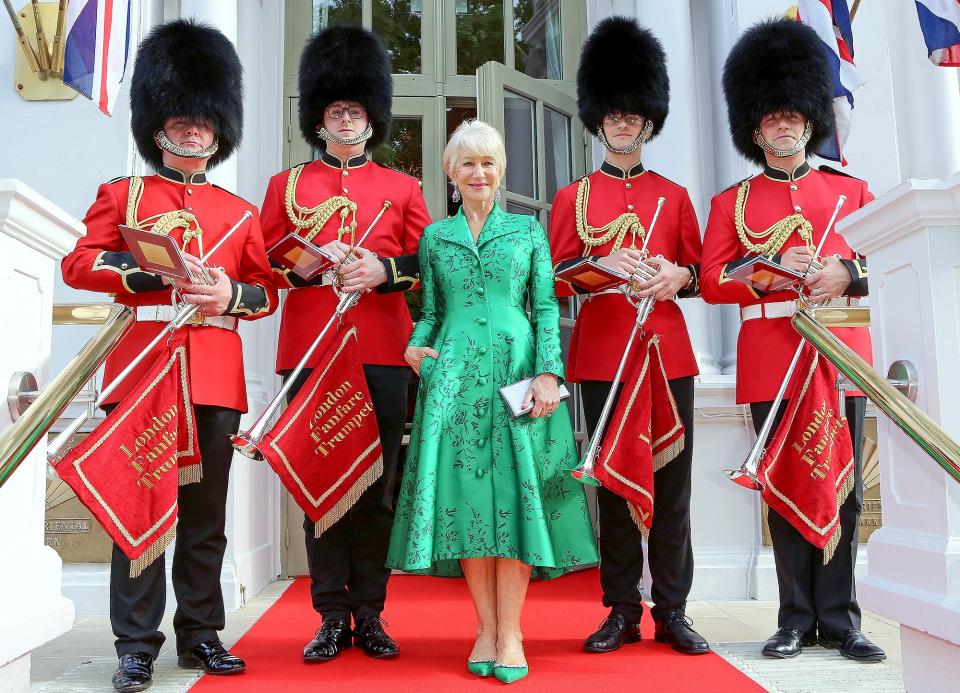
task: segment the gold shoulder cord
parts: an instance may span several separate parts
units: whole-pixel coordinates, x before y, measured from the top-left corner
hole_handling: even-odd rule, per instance
[[[302,234],[306,241],[311,241],[316,236],[331,217],[339,211],[340,223],[337,239],[341,240],[345,233],[350,233],[350,247],[354,246],[355,240],[357,204],[345,196],[333,196],[315,207],[305,208],[296,203],[296,189],[298,180],[304,166],[302,164],[291,169],[288,178],[285,193],[285,206],[287,215],[291,223],[298,229],[310,229],[308,233]],[[352,220],[348,225],[345,219],[352,214]]]
[[[168,235],[175,229],[183,228],[182,243],[182,249],[186,251],[187,244],[195,237],[198,241],[199,255],[203,256],[202,230],[193,214],[184,210],[176,210],[139,219],[137,218],[139,204],[143,194],[143,182],[142,178],[135,176],[130,178],[125,224],[135,228],[148,229],[156,233]]]
[[[600,228],[590,227],[587,221],[587,210],[589,201],[590,185],[588,177],[583,177],[578,184],[575,213],[577,232],[579,237],[588,251],[594,247],[601,246],[613,239],[614,243],[611,252],[619,250],[628,231],[632,234],[629,248],[636,248],[636,240],[638,235],[643,241],[646,232],[639,219],[638,215],[632,212],[622,214]]]
[[[755,232],[748,228],[745,222],[745,210],[750,188],[749,181],[744,181],[739,185],[735,208],[735,224],[738,236],[741,242],[750,252],[766,256],[777,254],[795,229],[809,250],[815,249],[812,242],[813,229],[810,222],[804,218],[802,214],[793,214],[775,223],[762,232]],[[750,239],[758,241],[753,243]]]

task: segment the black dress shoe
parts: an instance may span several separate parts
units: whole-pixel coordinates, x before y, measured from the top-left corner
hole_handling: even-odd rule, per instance
[[[324,620],[314,637],[303,650],[303,661],[310,663],[330,661],[339,655],[341,651],[351,648],[351,632],[348,624],[345,620],[337,618],[329,618]]]
[[[354,633],[355,644],[363,649],[366,655],[373,658],[382,659],[393,658],[399,655],[399,648],[397,644],[384,630],[382,619],[376,616],[371,616],[358,619]]]
[[[201,669],[206,673],[214,675],[226,675],[242,673],[246,667],[245,662],[240,658],[230,653],[217,638],[202,643],[191,649],[186,654],[178,655],[177,665],[182,668],[195,669]]]
[[[583,644],[583,651],[594,653],[603,653],[615,651],[620,648],[623,644],[640,642],[642,638],[639,622],[628,622],[622,614],[613,611],[600,625],[598,630],[589,636]]]
[[[672,611],[664,618],[655,620],[655,641],[661,643],[669,643],[675,651],[690,655],[697,655],[709,653],[711,649],[705,639],[692,629],[692,621],[681,611]]]
[[[819,645],[829,649],[836,649],[844,656],[850,659],[863,662],[880,662],[886,659],[885,653],[881,648],[870,641],[859,630],[852,629],[836,634],[832,634],[821,631],[818,638]]]
[[[131,693],[148,689],[152,683],[152,679],[154,656],[141,652],[135,652],[122,655],[119,659],[119,666],[112,678],[112,682],[116,691],[123,693]]]
[[[811,633],[804,633],[796,628],[782,627],[766,641],[762,649],[763,656],[783,659],[795,657],[801,653],[802,647],[816,645],[816,636]]]

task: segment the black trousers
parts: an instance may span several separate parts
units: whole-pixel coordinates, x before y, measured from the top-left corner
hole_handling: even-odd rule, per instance
[[[179,655],[201,643],[216,638],[225,625],[225,613],[220,580],[223,558],[226,546],[225,521],[229,473],[234,450],[228,437],[238,431],[241,413],[229,408],[202,405],[194,407],[203,469],[201,482],[178,487],[178,522],[172,566],[172,583],[178,603],[173,622]],[[158,630],[164,613],[166,593],[165,561],[161,556],[135,578],[129,578],[130,561],[115,544],[111,564],[110,587],[110,614],[118,657],[133,652],[144,652],[157,657],[166,637]]]
[[[693,557],[690,528],[691,475],[693,447],[694,383],[693,376],[668,380],[685,428],[684,450],[677,458],[655,473],[654,514],[648,540],[650,569],[652,577],[653,618],[662,618],[670,612],[684,609],[693,579]],[[602,487],[597,489],[599,526],[600,572],[604,606],[622,614],[628,621],[638,622],[642,613],[641,590],[643,567],[642,535],[631,517],[625,499]],[[580,385],[588,430],[593,433],[612,383],[598,381],[585,381]],[[622,385],[618,388],[617,399],[622,391]]]
[[[818,628],[823,632],[834,634],[850,629],[861,629],[861,611],[856,599],[854,571],[858,546],[858,529],[863,497],[862,460],[866,397],[846,397],[846,413],[853,442],[855,465],[855,488],[840,507],[840,541],[830,562],[824,565],[822,551],[812,545],[777,512],[769,510],[768,523],[772,539],[780,600],[778,626],[794,628],[806,633]],[[772,402],[751,403],[754,428],[758,432],[772,406]],[[776,424],[784,416],[787,403],[783,402],[778,410]],[[777,429],[774,424],[770,438]]]
[[[318,538],[314,536],[314,522],[304,515],[304,531],[308,563],[310,572],[312,605],[325,618],[340,618],[349,623],[351,614],[357,619],[380,614],[383,609],[390,572],[385,563],[395,511],[394,491],[398,460],[406,420],[408,391],[411,370],[404,366],[364,365],[364,371],[379,429],[384,462],[384,474],[359,499],[346,515]],[[308,378],[310,370],[305,368],[289,392],[291,399]]]

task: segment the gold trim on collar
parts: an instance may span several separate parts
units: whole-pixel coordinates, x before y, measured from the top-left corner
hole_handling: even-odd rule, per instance
[[[779,182],[793,182],[801,179],[807,175],[811,169],[808,163],[804,161],[791,172],[771,165],[768,163],[764,166],[763,175],[767,178]]]
[[[171,167],[163,165],[157,171],[157,175],[165,180],[182,185],[190,184],[197,185],[203,185],[208,183],[205,171],[195,172],[188,177],[185,173]]]
[[[618,166],[605,159],[599,169],[600,172],[612,177],[622,180],[638,177],[646,172],[642,162],[639,162],[628,171],[626,171]]]
[[[331,153],[324,149],[317,160],[330,167],[338,169],[349,168],[359,168],[370,162],[365,153],[351,157],[345,162]]]

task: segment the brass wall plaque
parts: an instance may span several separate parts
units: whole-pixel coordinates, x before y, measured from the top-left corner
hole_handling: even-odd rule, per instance
[[[64,563],[110,563],[113,543],[91,514],[77,499],[71,488],[59,479],[47,480],[45,522],[45,544],[57,551]]]

